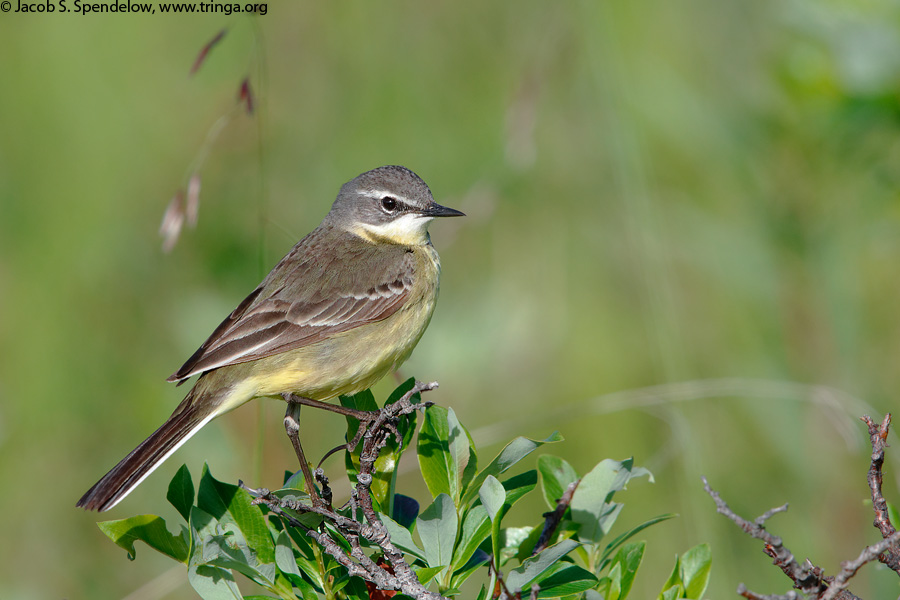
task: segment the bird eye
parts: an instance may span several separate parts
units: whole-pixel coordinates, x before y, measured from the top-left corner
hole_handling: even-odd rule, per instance
[[[392,212],[396,210],[398,206],[398,202],[395,198],[388,196],[381,199],[381,204],[384,210],[388,212]]]

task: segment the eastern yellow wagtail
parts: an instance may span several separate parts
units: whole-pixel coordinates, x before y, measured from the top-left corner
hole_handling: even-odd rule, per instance
[[[182,383],[194,374],[201,377],[167,421],[86,492],[76,506],[103,511],[114,507],[182,444],[209,421],[257,397],[299,397],[318,402],[365,390],[407,359],[429,323],[438,297],[440,262],[426,229],[434,217],[463,216],[462,212],[436,204],[427,185],[413,172],[401,166],[385,166],[362,174],[344,185],[324,221],[292,248],[259,285],[214,331],[196,352],[168,381]],[[308,465],[300,458],[310,487]]]

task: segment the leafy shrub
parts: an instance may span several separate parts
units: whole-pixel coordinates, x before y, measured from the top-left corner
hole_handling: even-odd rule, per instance
[[[644,553],[645,543],[629,541],[639,532],[674,515],[659,515],[603,543],[624,507],[613,499],[631,479],[651,474],[629,460],[603,460],[582,477],[564,459],[544,454],[537,461],[537,468],[504,478],[506,472],[540,447],[563,440],[556,432],[541,441],[518,436],[481,469],[474,442],[451,408],[427,407],[415,446],[420,470],[432,498],[423,511],[416,500],[396,492],[396,467],[402,453],[412,445],[418,413],[414,411],[395,420],[396,434],[388,438],[375,463],[375,476],[368,485],[374,510],[421,583],[447,597],[462,595],[461,586],[477,572],[482,582],[477,598],[510,597],[623,600],[629,593]],[[299,473],[287,477],[283,488],[271,494],[280,504],[276,511],[245,488],[216,480],[205,465],[197,489],[186,466],[181,467],[169,485],[167,498],[185,521],[178,536],[171,533],[162,517],[146,515],[99,523],[100,529],[134,559],[138,540],[187,566],[189,582],[203,599],[264,597],[242,595],[235,578],[237,572],[279,598],[390,598],[348,571],[352,545],[330,519],[303,509],[310,504]],[[679,557],[659,599],[701,598],[708,582],[711,560],[709,547],[701,544]],[[553,511],[526,528],[502,526],[509,509],[539,485],[544,497]],[[307,535],[308,531],[327,532],[345,552],[341,560],[325,551]],[[378,409],[369,391],[340,399],[344,405],[367,410]],[[360,472],[360,447],[344,456],[348,474],[354,484]],[[397,388],[385,404],[393,404],[413,388],[413,379]],[[356,504],[334,510],[344,518],[357,519]],[[383,548],[363,540],[368,557],[379,559]],[[359,425],[348,418],[348,439],[353,439]],[[294,518],[303,525],[299,528],[288,524]]]

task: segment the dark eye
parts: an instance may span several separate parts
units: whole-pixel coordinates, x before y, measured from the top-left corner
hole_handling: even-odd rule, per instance
[[[388,212],[392,212],[396,210],[398,206],[398,202],[395,198],[388,196],[381,199],[381,204],[384,210]]]

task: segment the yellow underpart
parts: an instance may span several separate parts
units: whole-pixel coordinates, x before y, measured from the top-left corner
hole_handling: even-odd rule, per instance
[[[399,310],[386,319],[336,334],[318,343],[254,361],[223,367],[207,373],[197,383],[201,393],[196,396],[199,402],[215,398],[217,415],[227,412],[256,397],[275,396],[291,392],[303,397],[325,401],[341,395],[355,393],[366,389],[397,368],[408,358],[430,321],[436,303],[440,268],[436,252],[430,245],[413,247],[417,265],[416,279],[408,300]]]

